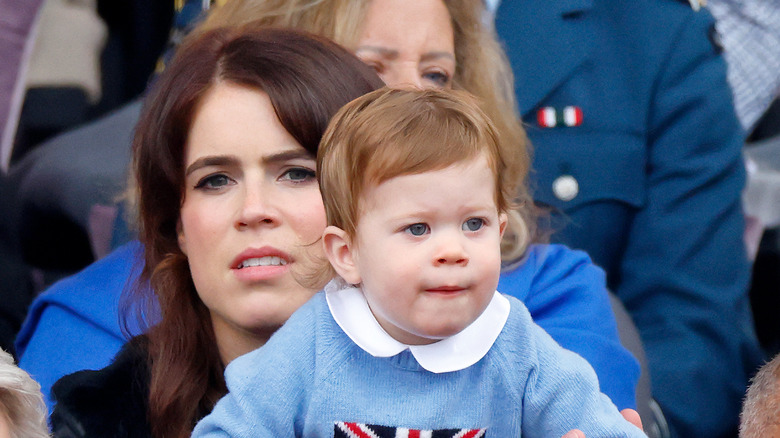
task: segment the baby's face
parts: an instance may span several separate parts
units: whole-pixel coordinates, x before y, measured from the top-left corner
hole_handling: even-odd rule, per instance
[[[381,326],[396,340],[409,345],[431,343],[458,333],[474,321],[488,305],[497,286],[500,272],[500,241],[507,218],[498,212],[495,200],[495,180],[484,156],[476,160],[462,163],[440,170],[396,177],[366,191],[362,199],[357,232],[352,247],[352,254],[368,304]]]

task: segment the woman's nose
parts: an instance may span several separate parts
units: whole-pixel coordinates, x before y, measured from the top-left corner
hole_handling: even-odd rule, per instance
[[[272,226],[279,223],[279,216],[277,211],[274,206],[272,189],[259,187],[261,188],[248,188],[244,191],[240,206],[236,223],[237,229],[250,228],[258,226]]]

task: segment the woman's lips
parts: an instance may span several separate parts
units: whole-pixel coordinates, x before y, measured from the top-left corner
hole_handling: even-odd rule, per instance
[[[287,272],[292,261],[289,255],[284,252],[272,247],[264,247],[260,248],[250,248],[244,251],[235,258],[231,265],[231,269],[240,281],[249,282],[257,282],[272,279],[282,275]]]
[[[287,264],[287,261],[277,256],[265,256],[259,257],[251,258],[244,260],[238,265],[236,269],[241,269],[250,267],[265,266],[283,266]]]

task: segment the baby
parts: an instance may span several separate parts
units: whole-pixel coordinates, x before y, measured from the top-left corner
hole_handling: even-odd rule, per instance
[[[516,213],[512,200],[521,183],[527,167],[519,150],[503,147],[494,127],[472,96],[458,91],[381,89],[348,103],[332,120],[319,148],[317,170],[329,224],[322,237],[325,253],[337,277],[292,316],[264,347],[235,360],[225,369],[229,393],[196,428],[193,436],[300,437],[560,437],[576,427],[592,437],[645,437],[641,430],[623,419],[608,397],[600,393],[596,375],[584,358],[562,348],[534,323],[522,302],[496,292],[501,266],[502,236],[508,231],[514,238],[504,240],[504,251],[522,252],[529,234]]]

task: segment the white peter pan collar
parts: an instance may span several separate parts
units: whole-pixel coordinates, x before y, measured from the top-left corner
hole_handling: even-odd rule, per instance
[[[462,370],[474,364],[487,354],[505,325],[510,311],[510,304],[507,298],[496,292],[485,310],[475,321],[460,332],[452,336],[428,345],[406,345],[396,340],[386,333],[375,318],[368,305],[363,294],[359,288],[347,285],[340,279],[334,279],[325,286],[326,299],[332,315],[339,326],[360,348],[375,357],[389,357],[394,356],[408,349],[423,368],[431,372],[440,373]]]

